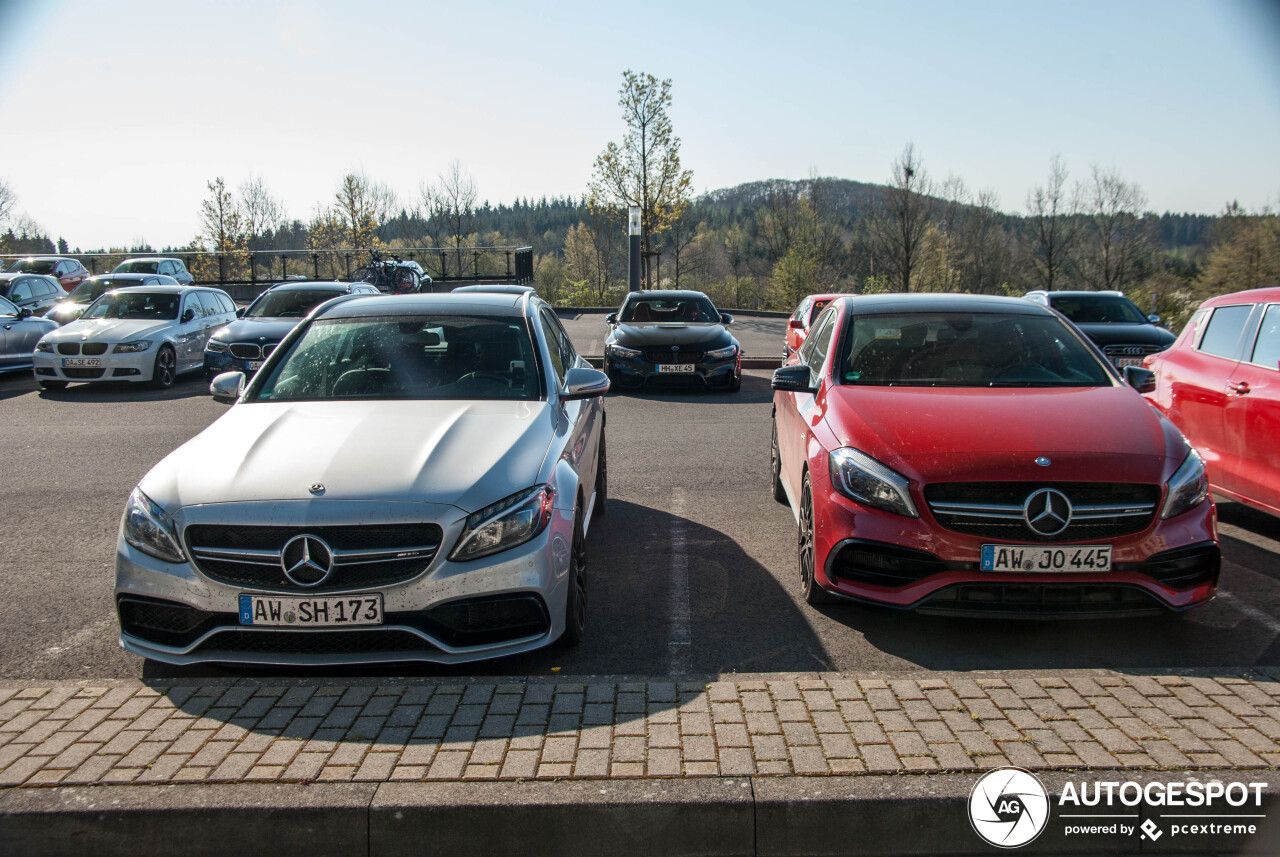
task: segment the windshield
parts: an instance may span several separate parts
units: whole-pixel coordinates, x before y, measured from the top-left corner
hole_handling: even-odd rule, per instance
[[[21,272],[48,275],[53,275],[57,265],[57,260],[29,259],[15,261],[7,270],[9,272]]]
[[[662,322],[677,323],[719,323],[721,317],[708,298],[700,297],[669,298],[646,298],[633,300],[627,303],[622,312],[620,321],[635,323]]]
[[[78,304],[87,304],[100,296],[113,285],[110,280],[103,280],[89,279],[82,282],[72,290],[68,297],[70,302]]]
[[[1111,385],[1111,375],[1085,344],[1057,318],[957,312],[854,316],[851,331],[845,336],[838,366],[839,378],[847,384],[881,386],[1012,387],[1066,387]]]
[[[123,262],[113,269],[112,273],[157,273],[159,262],[152,260],[139,260]]]
[[[245,313],[246,317],[303,317],[313,308],[324,301],[337,296],[342,293],[334,290],[272,290],[264,293],[253,303]]]
[[[1051,298],[1052,307],[1076,323],[1107,323],[1146,324],[1150,322],[1131,301],[1122,296],[1092,295],[1055,297]]]
[[[108,292],[97,299],[82,315],[82,319],[106,318],[111,319],[143,319],[174,320],[178,318],[180,295],[176,293],[134,292]]]
[[[522,317],[428,316],[322,319],[312,324],[250,396],[249,401],[287,401],[343,399],[538,399],[542,393],[532,342]]]

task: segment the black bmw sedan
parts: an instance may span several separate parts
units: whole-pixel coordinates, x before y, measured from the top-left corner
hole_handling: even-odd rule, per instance
[[[605,343],[605,369],[616,388],[637,388],[647,383],[699,383],[711,388],[733,392],[741,387],[741,350],[738,342],[725,328],[732,323],[732,317],[717,310],[709,298],[701,292],[661,290],[631,292],[618,311],[605,317],[611,329]]]

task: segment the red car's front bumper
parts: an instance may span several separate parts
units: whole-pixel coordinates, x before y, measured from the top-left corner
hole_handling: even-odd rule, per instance
[[[966,534],[943,528],[925,507],[915,519],[861,506],[835,491],[825,478],[813,482],[815,525],[815,575],[825,590],[853,599],[899,608],[963,614],[1034,616],[1112,615],[1188,609],[1211,600],[1217,588],[1220,558],[1215,531],[1215,513],[1210,500],[1171,520],[1156,519],[1140,533],[1104,540],[1113,547],[1111,572],[1065,573],[981,572],[981,544],[1002,543],[999,539]]]

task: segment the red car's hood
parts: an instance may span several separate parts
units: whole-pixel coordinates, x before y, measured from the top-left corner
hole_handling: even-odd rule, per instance
[[[1179,432],[1129,387],[1026,389],[863,387],[841,385],[828,390],[827,423],[842,444],[856,447],[912,479],[922,482],[947,481],[1100,481],[1164,483],[1182,461],[1189,449]],[[1034,464],[1038,456],[1050,459],[1048,467]]]

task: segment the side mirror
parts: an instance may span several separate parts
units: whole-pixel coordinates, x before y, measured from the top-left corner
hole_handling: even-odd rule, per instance
[[[1156,391],[1156,378],[1154,372],[1143,367],[1131,365],[1123,367],[1122,371],[1126,382],[1140,393],[1150,393]]]
[[[1157,314],[1153,313],[1148,315],[1148,319],[1151,323],[1156,324],[1160,323],[1161,317]]]
[[[183,314],[181,318],[181,323],[187,323],[191,321],[195,318],[195,313],[194,309],[188,308]]]
[[[811,393],[816,392],[816,388],[810,385],[810,368],[806,365],[801,364],[782,367],[774,371],[771,384],[773,391],[806,392]]]
[[[608,376],[603,372],[590,368],[571,368],[566,374],[565,386],[560,395],[561,400],[575,400],[603,396],[609,391],[610,383]]]
[[[725,313],[720,313],[721,324],[726,326],[733,323],[733,316],[729,314]]]
[[[790,329],[803,330],[804,328],[804,323],[802,319],[790,319],[788,326]]]
[[[243,372],[235,371],[218,374],[210,384],[210,392],[216,402],[233,403],[240,397],[244,390],[247,378]]]
[[[247,310],[247,307],[238,307],[235,314],[239,318],[243,318]]]
[[[33,313],[31,309],[27,307],[19,307],[18,310],[17,317],[19,320],[24,319],[33,315]]]
[[[618,322],[618,315],[615,311],[614,313],[610,313],[605,316],[605,320],[607,324],[613,325]]]

